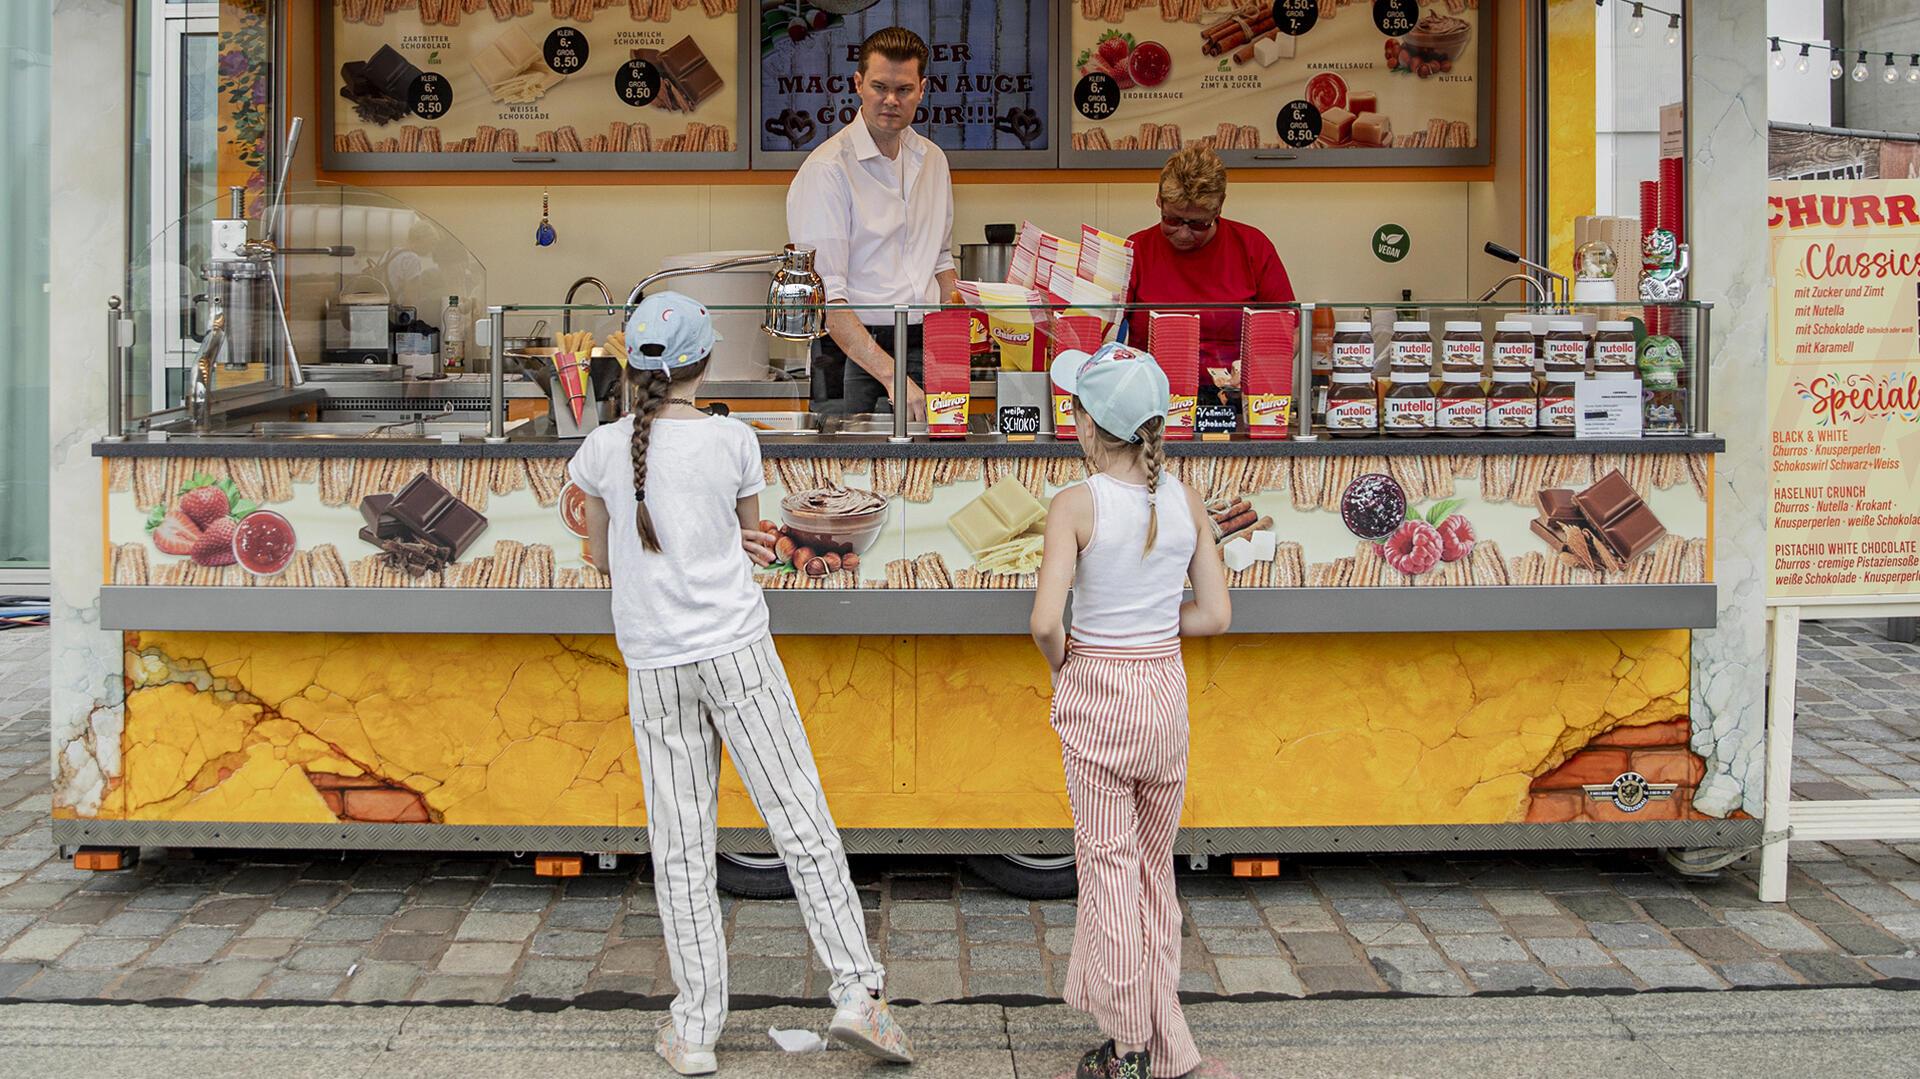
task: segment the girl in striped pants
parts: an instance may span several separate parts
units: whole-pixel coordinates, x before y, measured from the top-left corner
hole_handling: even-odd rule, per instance
[[[679,1075],[712,1074],[728,1003],[726,941],[716,894],[717,786],[723,741],[786,866],[821,963],[833,976],[829,994],[837,1009],[828,1031],[836,1041],[885,1061],[911,1063],[912,1048],[881,994],[885,974],[869,948],[863,915],[787,677],[768,631],[768,612],[748,560],[771,563],[773,537],[757,531],[763,476],[757,437],[743,423],[697,410],[693,403],[716,338],[706,309],[685,295],[665,291],[644,299],[625,328],[630,367],[638,371],[639,400],[632,415],[592,431],[569,464],[570,479],[584,492],[591,559],[612,578],[611,605],[617,641],[629,671],[630,713],[643,782],[658,904],[677,996],[656,1037],[655,1050]]]
[[[1052,722],[1061,739],[1067,788],[1073,809],[1080,906],[1065,987],[1066,1003],[1090,1013],[1109,1040],[1081,1058],[1076,1079],[1138,1079],[1185,1075],[1201,1063],[1177,1000],[1181,937],[1172,848],[1182,806],[1188,747],[1186,684],[1179,638],[1223,633],[1231,620],[1225,573],[1200,499],[1164,472],[1162,435],[1168,404],[1168,381],[1150,354],[1111,343],[1093,354],[1064,352],[1050,369],[1054,384],[1074,397],[1077,432],[1092,471],[1089,481],[1058,493],[1050,507],[1031,631],[1054,673]],[[1071,635],[1062,623],[1069,587],[1073,596]],[[1188,578],[1196,598],[1182,602]]]

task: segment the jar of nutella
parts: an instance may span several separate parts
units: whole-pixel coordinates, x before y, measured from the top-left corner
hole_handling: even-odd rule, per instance
[[[1333,371],[1367,371],[1370,376],[1374,369],[1376,356],[1371,323],[1364,321],[1336,321],[1331,350]]]
[[[1436,399],[1435,427],[1440,433],[1465,436],[1484,434],[1487,422],[1488,395],[1482,383],[1482,362],[1463,356],[1448,355],[1442,359],[1442,384]]]
[[[1637,341],[1631,321],[1602,321],[1597,324],[1597,332],[1593,340],[1593,358],[1596,377],[1631,377],[1637,373]]]
[[[1538,402],[1533,385],[1532,371],[1496,370],[1493,375],[1493,386],[1487,397],[1486,411],[1488,432],[1506,435],[1526,435],[1535,433],[1537,429]]]
[[[1496,374],[1501,371],[1524,371],[1531,375],[1536,367],[1537,351],[1534,336],[1528,323],[1523,321],[1499,321],[1496,325],[1491,347],[1493,369]]]
[[[1327,425],[1329,434],[1338,437],[1363,437],[1375,435],[1379,430],[1378,404],[1373,376],[1370,371],[1336,369],[1331,376],[1332,383],[1327,406]]]
[[[1483,371],[1486,365],[1487,345],[1479,322],[1466,320],[1458,321],[1451,320],[1444,323],[1444,332],[1439,345],[1444,372],[1449,364],[1462,365],[1459,369],[1470,363],[1476,371]]]
[[[1587,369],[1590,352],[1590,341],[1579,322],[1572,320],[1557,320],[1550,323],[1544,345],[1543,357],[1544,371],[1553,371],[1557,365],[1564,372],[1570,364],[1576,364],[1583,374]]]
[[[1575,430],[1575,397],[1577,384],[1586,378],[1583,362],[1565,353],[1549,358],[1546,364],[1545,378],[1538,401],[1538,426],[1542,433],[1557,436],[1572,436]]]
[[[1428,321],[1394,321],[1391,342],[1390,361],[1394,369],[1420,367],[1431,373],[1435,350]]]
[[[1402,436],[1428,435],[1434,433],[1436,418],[1436,397],[1430,382],[1431,373],[1428,368],[1414,364],[1404,364],[1396,360],[1390,374],[1390,384],[1383,397],[1381,409],[1382,431],[1387,434]]]

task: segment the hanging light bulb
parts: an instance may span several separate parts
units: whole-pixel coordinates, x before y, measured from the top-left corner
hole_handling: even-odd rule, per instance
[[[1671,15],[1667,30],[1664,39],[1666,46],[1676,46],[1680,38],[1680,15],[1676,13]]]
[[[1808,72],[1810,64],[1809,52],[1810,48],[1808,44],[1802,43],[1799,56],[1795,64],[1795,68],[1798,73],[1803,74]]]
[[[1886,83],[1891,84],[1897,82],[1900,76],[1898,71],[1894,65],[1893,55],[1889,52],[1884,55],[1885,65],[1882,72],[1882,80]]]
[[[1628,29],[1630,36],[1637,38],[1643,37],[1645,31],[1644,6],[1640,3],[1634,3],[1632,14]]]
[[[1839,80],[1845,76],[1845,68],[1839,58],[1841,52],[1829,46],[1830,60],[1828,72],[1831,80]]]
[[[1857,60],[1851,71],[1851,80],[1857,83],[1865,81],[1868,74],[1865,50],[1860,50],[1857,55]]]
[[[1779,37],[1771,37],[1770,56],[1771,64],[1774,70],[1780,70],[1784,68],[1786,57],[1781,48]]]
[[[1910,58],[1910,65],[1906,77],[1906,81],[1911,84],[1920,84],[1920,54],[1913,54]]]

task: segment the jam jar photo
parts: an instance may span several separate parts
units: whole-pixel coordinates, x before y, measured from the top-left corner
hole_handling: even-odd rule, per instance
[[[1632,322],[1621,320],[1599,322],[1593,342],[1593,361],[1596,376],[1623,375],[1630,377],[1638,372],[1638,343]]]
[[[1533,385],[1532,371],[1496,370],[1493,376],[1494,385],[1488,395],[1487,408],[1487,428],[1489,432],[1505,435],[1528,435],[1536,432],[1538,402]]]
[[[1447,358],[1442,363],[1442,384],[1436,400],[1435,427],[1440,433],[1463,436],[1484,434],[1486,428],[1488,397],[1482,382],[1481,363],[1461,358]]]
[[[1364,371],[1371,375],[1375,369],[1376,353],[1371,323],[1363,321],[1336,321],[1332,343],[1332,367],[1334,371]]]
[[[1379,429],[1378,404],[1373,374],[1366,371],[1336,369],[1331,376],[1332,385],[1327,408],[1327,425],[1329,434],[1338,437],[1364,437],[1376,435]]]
[[[1538,355],[1534,336],[1528,323],[1523,321],[1499,321],[1496,325],[1491,347],[1494,372],[1507,371],[1511,372],[1524,371],[1530,375],[1534,372]]]

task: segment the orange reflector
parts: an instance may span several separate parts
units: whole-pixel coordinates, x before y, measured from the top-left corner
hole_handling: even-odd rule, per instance
[[[1232,863],[1232,876],[1238,878],[1277,878],[1280,874],[1279,860],[1275,858],[1233,858]]]
[[[583,870],[583,860],[580,856],[570,855],[538,855],[535,859],[534,867],[536,876],[547,877],[576,877],[581,875]]]
[[[73,864],[76,869],[86,871],[108,872],[121,870],[127,866],[123,850],[108,848],[80,848],[74,855]]]

